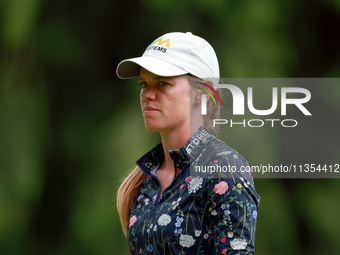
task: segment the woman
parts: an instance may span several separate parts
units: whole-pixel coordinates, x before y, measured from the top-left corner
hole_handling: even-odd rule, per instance
[[[248,165],[247,161],[233,149],[215,137],[207,128],[218,111],[212,100],[208,100],[207,115],[201,115],[201,100],[206,91],[213,91],[213,85],[219,78],[219,68],[216,55],[210,44],[203,39],[188,32],[189,33],[168,33],[158,38],[147,47],[142,57],[124,60],[117,66],[117,75],[124,79],[139,76],[141,89],[140,98],[145,125],[148,130],[160,132],[162,142],[156,146],[137,161],[137,166],[123,182],[118,191],[117,205],[123,231],[127,236],[131,254],[254,254],[255,229],[259,197],[255,190],[251,174],[240,170]],[[237,171],[224,172],[213,176],[202,169],[213,167],[234,167]]]

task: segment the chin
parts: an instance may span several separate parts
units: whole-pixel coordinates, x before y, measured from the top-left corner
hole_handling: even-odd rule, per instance
[[[145,121],[145,126],[148,131],[157,131],[159,132],[168,130],[168,131],[172,130],[176,128],[176,126],[165,124],[167,123],[162,123],[150,121]]]
[[[146,129],[149,131],[158,131],[161,130],[155,127],[150,127],[145,125]]]
[[[162,129],[162,128],[159,124],[155,123],[151,123],[153,122],[149,120],[145,120],[147,121],[144,121],[146,129],[149,131],[158,131]]]

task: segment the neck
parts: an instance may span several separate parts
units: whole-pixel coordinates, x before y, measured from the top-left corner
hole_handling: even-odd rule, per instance
[[[171,158],[169,152],[169,150],[174,150],[183,147],[190,138],[198,129],[204,123],[198,123],[194,126],[196,127],[191,127],[190,125],[181,127],[182,128],[177,128],[176,130],[164,132],[160,132],[164,153],[164,160],[162,164],[162,167],[167,168],[174,168],[173,160]]]

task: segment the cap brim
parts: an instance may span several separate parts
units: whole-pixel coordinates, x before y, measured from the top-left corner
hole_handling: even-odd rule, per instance
[[[176,76],[181,75],[189,73],[182,69],[163,60],[156,58],[148,56],[143,56],[141,57],[133,58],[124,60],[118,64],[116,71],[118,77],[122,79],[126,79],[135,77],[140,75],[140,67],[142,67],[148,71],[156,75],[163,76]]]

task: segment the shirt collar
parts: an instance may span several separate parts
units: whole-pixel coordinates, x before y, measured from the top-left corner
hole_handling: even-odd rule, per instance
[[[204,124],[193,134],[183,147],[174,150],[170,150],[169,153],[175,164],[176,168],[182,169],[187,164],[188,164],[198,156],[214,136],[207,128]],[[162,143],[160,143],[157,145],[139,159],[137,160],[137,164],[146,174],[150,175],[152,171],[160,165],[163,160],[164,156],[164,152],[163,148]]]

